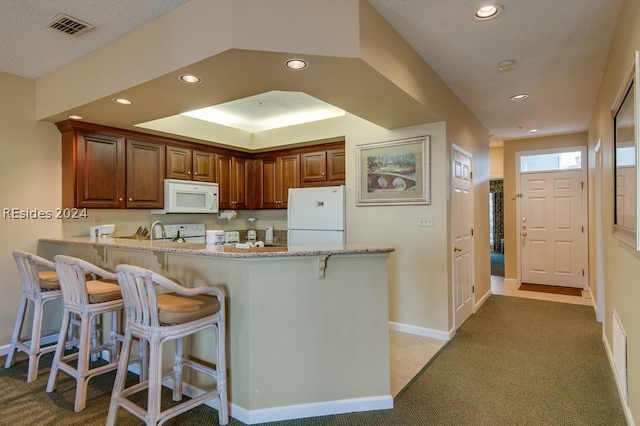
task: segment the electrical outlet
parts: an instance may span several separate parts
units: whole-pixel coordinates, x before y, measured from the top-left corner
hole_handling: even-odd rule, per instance
[[[94,223],[97,224],[101,224],[102,222],[102,217],[98,215],[94,216]]]
[[[433,227],[434,225],[434,220],[433,216],[421,216],[423,217],[419,217],[418,226],[419,227]]]

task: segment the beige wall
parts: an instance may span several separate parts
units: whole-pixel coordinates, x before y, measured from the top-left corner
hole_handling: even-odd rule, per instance
[[[21,284],[11,252],[15,250],[35,252],[38,238],[44,235],[53,236],[61,236],[61,220],[53,219],[9,219],[4,214],[4,209],[37,210],[55,213],[61,202],[60,186],[61,176],[60,135],[54,125],[35,121],[35,81],[0,72],[0,91],[2,99],[0,106],[0,180],[2,187],[0,194],[0,206],[3,214],[0,220],[0,269],[3,278],[0,282],[0,346],[9,343],[21,292]]]
[[[589,146],[592,153],[597,143],[601,138],[603,159],[602,205],[598,206],[594,205],[592,196],[590,206],[590,226],[592,243],[590,249],[591,276],[595,276],[595,225],[593,221],[596,209],[601,209],[604,248],[605,306],[604,318],[607,346],[612,347],[612,317],[613,309],[617,312],[627,335],[628,369],[629,411],[636,423],[640,420],[640,312],[638,305],[640,298],[640,286],[636,277],[640,276],[640,253],[612,237],[612,228],[613,196],[611,190],[613,183],[613,175],[611,107],[618,92],[624,81],[624,77],[632,65],[634,52],[640,49],[640,3],[636,0],[624,0],[603,76],[588,134]],[[595,176],[591,165],[590,187],[593,194]]]
[[[587,146],[587,133],[570,134],[506,141],[504,145],[504,225],[505,251],[505,279],[517,279],[516,239],[517,235],[516,204],[515,198],[516,190],[516,153],[522,151],[538,150],[554,148]]]
[[[489,151],[490,163],[490,179],[502,179],[504,176],[504,146],[498,147],[491,147]]]

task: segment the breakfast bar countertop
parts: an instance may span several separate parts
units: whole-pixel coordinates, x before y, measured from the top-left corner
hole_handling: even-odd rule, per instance
[[[99,247],[125,249],[214,257],[233,258],[291,257],[302,256],[335,255],[348,255],[382,253],[389,253],[395,251],[395,247],[388,245],[366,244],[349,244],[341,246],[311,246],[289,247],[285,245],[279,245],[262,247],[238,248],[233,245],[225,245],[209,246],[199,243],[181,243],[177,242],[141,240],[126,238],[97,237],[59,237],[57,238],[40,238],[42,242],[78,244]]]

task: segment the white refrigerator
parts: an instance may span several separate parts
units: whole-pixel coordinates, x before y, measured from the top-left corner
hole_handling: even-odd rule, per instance
[[[287,213],[288,219],[288,246],[343,246],[346,240],[345,229],[346,216],[345,207],[345,186],[303,188],[289,188]]]

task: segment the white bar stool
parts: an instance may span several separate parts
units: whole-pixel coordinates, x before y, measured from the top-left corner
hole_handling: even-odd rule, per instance
[[[110,426],[115,425],[118,407],[122,407],[149,425],[157,425],[213,398],[219,398],[219,424],[225,425],[229,423],[227,401],[225,343],[225,295],[223,290],[215,286],[186,288],[163,276],[146,269],[128,265],[117,265],[116,270],[124,301],[126,317],[125,336],[106,424]],[[213,377],[217,383],[214,389],[162,411],[161,406],[162,380],[170,376],[173,382],[173,401],[182,400],[182,385],[183,367],[187,367]],[[212,327],[217,334],[215,370],[183,355],[184,337]],[[149,379],[124,389],[129,353],[134,337],[149,342]],[[165,375],[162,371],[162,345],[169,340],[176,340],[173,369]],[[148,398],[146,410],[127,398],[131,395],[148,388]],[[161,293],[159,289],[171,291]]]
[[[122,310],[124,305],[115,274],[100,268],[86,261],[68,256],[57,255],[54,260],[64,300],[64,311],[59,341],[57,345],[46,390],[49,393],[55,390],[59,369],[76,379],[76,391],[74,409],[77,413],[85,408],[88,381],[93,377],[116,369],[118,365],[117,360],[117,343],[119,335],[117,331],[118,321],[118,312]],[[92,344],[92,324],[96,317],[105,313],[111,313],[111,328],[108,342],[104,344]],[[67,343],[66,332],[70,326],[71,318],[74,313],[79,322],[80,331],[78,352],[65,355],[65,347]],[[91,355],[108,349],[110,353],[109,364],[91,368],[89,363]],[[94,279],[87,280],[87,275]],[[74,366],[70,361],[77,361]]]
[[[41,339],[56,333],[60,330],[53,330],[44,335],[42,333],[42,321],[46,302],[62,298],[62,292],[56,271],[53,262],[33,254],[21,251],[12,251],[22,282],[22,294],[12,336],[11,343],[5,364],[5,368],[13,367],[15,360],[15,353],[19,350],[27,354],[29,359],[28,364],[27,382],[32,382],[37,378],[39,361],[42,355],[54,351],[57,346],[53,345],[42,347]],[[29,300],[33,303],[33,318],[30,336],[21,336]],[[39,271],[38,267],[43,267],[48,270]]]

